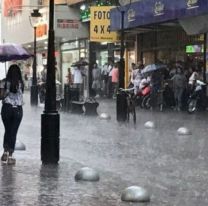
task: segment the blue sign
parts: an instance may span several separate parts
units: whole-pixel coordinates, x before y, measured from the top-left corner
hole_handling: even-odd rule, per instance
[[[132,3],[131,5],[127,5],[120,8],[116,8],[112,9],[110,14],[111,22],[111,30],[120,30],[121,28],[120,21],[117,20],[121,18],[121,9],[124,9],[125,13],[124,20],[124,29],[148,25],[156,23],[160,23],[170,21],[177,19],[182,19],[187,17],[191,17],[206,14],[208,14],[208,0],[143,0],[141,1]]]

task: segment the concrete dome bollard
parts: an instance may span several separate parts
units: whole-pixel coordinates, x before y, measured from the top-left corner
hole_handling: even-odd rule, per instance
[[[184,127],[180,127],[177,131],[178,135],[191,135],[191,132],[188,128]]]
[[[106,120],[110,120],[111,118],[112,117],[108,114],[106,113],[102,113],[99,115],[100,119]]]
[[[82,168],[76,173],[75,178],[76,181],[99,181],[100,178],[98,172],[95,170],[91,168],[87,167],[84,167]]]
[[[17,140],[15,146],[15,150],[23,150],[21,151],[26,150],[26,147],[21,141]]]
[[[145,189],[141,187],[135,186],[131,186],[127,188],[122,192],[121,199],[122,201],[129,202],[148,202],[150,201],[150,197],[149,192]]]
[[[151,121],[148,121],[144,124],[145,128],[150,129],[155,128],[155,123]]]

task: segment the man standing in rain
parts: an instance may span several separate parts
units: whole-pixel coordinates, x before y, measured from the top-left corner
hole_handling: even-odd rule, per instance
[[[102,68],[101,74],[102,84],[102,94],[104,97],[107,96],[107,85],[109,72],[108,67],[108,63],[105,63]]]
[[[179,111],[181,110],[182,102],[182,97],[185,87],[186,89],[187,80],[180,67],[179,66],[176,70],[176,74],[172,77],[173,84],[173,88],[175,100],[176,106],[176,110]]]
[[[81,100],[83,97],[84,90],[83,85],[83,76],[85,75],[84,73],[84,69],[81,65],[77,64],[72,71],[73,80],[73,84],[76,86],[74,87],[79,89],[79,96]]]
[[[92,89],[93,89],[95,93],[95,97],[100,97],[101,85],[101,71],[96,62],[93,66],[92,75],[92,81],[93,79],[92,85]]]

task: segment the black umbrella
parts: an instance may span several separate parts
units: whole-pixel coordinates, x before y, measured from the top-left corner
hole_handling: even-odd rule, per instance
[[[74,63],[73,62],[71,66],[74,67],[85,66],[89,65],[89,63],[85,61],[78,61]]]

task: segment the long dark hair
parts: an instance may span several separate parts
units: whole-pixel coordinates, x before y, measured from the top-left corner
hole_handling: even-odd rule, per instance
[[[19,66],[15,64],[14,64],[10,66],[8,72],[6,76],[6,81],[10,82],[10,92],[15,93],[17,93],[18,87],[19,89],[19,84],[21,84],[21,88],[23,92],[24,90],[24,84],[22,78],[21,71]]]

